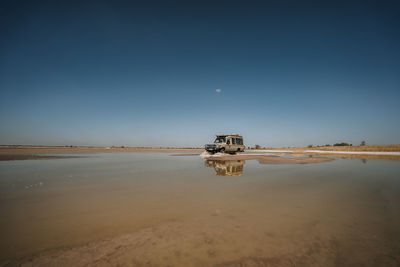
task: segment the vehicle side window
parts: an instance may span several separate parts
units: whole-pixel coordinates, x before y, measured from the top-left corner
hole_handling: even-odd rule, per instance
[[[237,144],[240,145],[242,145],[242,139],[238,138],[237,140]]]
[[[230,143],[230,139],[229,140],[228,138],[227,143],[229,146],[231,142]]]
[[[236,144],[236,138],[232,138],[232,144]]]

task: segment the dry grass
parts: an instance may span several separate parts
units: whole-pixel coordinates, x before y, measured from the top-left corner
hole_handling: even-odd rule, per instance
[[[269,150],[287,150],[297,152],[303,152],[306,150],[314,150],[335,151],[359,151],[380,152],[400,152],[400,144],[396,144],[394,145],[377,145],[355,146],[326,146],[307,148],[308,147],[298,148],[266,148]]]
[[[367,145],[365,146],[344,146],[324,147],[317,147],[309,148],[309,150],[317,150],[336,151],[360,151],[381,152],[396,152],[400,151],[400,145]]]
[[[357,159],[368,160],[383,160],[400,161],[400,156],[386,155],[368,155],[348,154],[333,154],[315,153],[311,153],[312,155],[319,156],[324,156],[329,157],[346,159],[347,158]]]

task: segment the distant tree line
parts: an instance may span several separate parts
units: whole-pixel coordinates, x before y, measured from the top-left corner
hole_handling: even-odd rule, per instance
[[[319,145],[315,145],[311,144],[307,146],[309,148],[318,147],[322,147],[339,146],[353,146],[353,144],[345,142],[340,142],[332,145],[331,144]],[[248,146],[248,149],[265,149],[267,148],[256,144],[254,147],[252,147]],[[366,145],[366,141],[362,141],[360,144],[360,146],[364,146]],[[292,147],[288,147],[286,148],[290,148]]]
[[[342,143],[336,143],[332,146],[351,146],[353,145],[345,142],[340,142]]]
[[[345,142],[339,142],[341,143],[337,143],[333,144],[332,146],[349,146],[353,146],[353,144]],[[332,145],[329,145],[331,144],[326,144],[324,145],[316,145],[315,147],[328,147]],[[362,141],[360,144],[360,146],[364,146],[366,145],[366,141]],[[312,144],[311,144],[306,147],[310,148],[314,147]]]

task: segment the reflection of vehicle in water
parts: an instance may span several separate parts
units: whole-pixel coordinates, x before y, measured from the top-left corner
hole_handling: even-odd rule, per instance
[[[244,168],[245,162],[244,160],[231,160],[227,161],[219,160],[206,160],[205,162],[205,166],[212,168],[214,168],[215,171],[217,176],[241,176],[243,172]]]
[[[230,135],[217,135],[215,140],[213,144],[206,144],[204,149],[208,152],[213,154],[218,152],[235,154],[237,152],[243,152],[245,148],[245,147],[242,136],[238,134],[234,134]]]

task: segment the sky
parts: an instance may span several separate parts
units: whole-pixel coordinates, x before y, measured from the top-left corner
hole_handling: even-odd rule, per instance
[[[364,140],[369,144],[400,144],[400,1],[157,1],[8,1],[0,2],[0,144],[59,145],[100,145],[200,147],[213,141],[215,134],[241,133],[247,146],[281,147],[331,144],[339,142],[348,142],[357,145]]]

